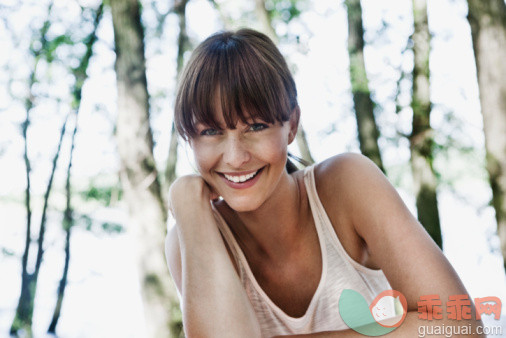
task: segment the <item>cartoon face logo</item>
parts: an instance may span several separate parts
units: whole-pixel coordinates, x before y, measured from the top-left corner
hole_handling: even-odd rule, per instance
[[[369,308],[374,319],[377,323],[384,327],[398,327],[403,321],[407,312],[407,302],[403,294],[395,290],[385,290],[376,297],[369,306]]]
[[[404,296],[399,291],[393,290],[387,290],[380,293],[369,305],[364,297],[359,293],[351,289],[344,289],[341,294],[339,302],[339,310],[341,317],[346,325],[355,331],[363,335],[370,336],[379,336],[387,334],[393,331],[403,323],[407,312],[407,302]]]

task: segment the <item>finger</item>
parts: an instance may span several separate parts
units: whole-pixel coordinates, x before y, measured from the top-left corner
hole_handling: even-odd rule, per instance
[[[211,201],[215,201],[219,199],[220,195],[214,190],[212,186],[208,185],[209,186],[210,198]]]
[[[219,199],[220,195],[217,193],[211,188],[210,191],[210,200],[215,201]]]
[[[219,199],[220,195],[216,192],[212,185],[208,183],[208,182],[204,180],[206,186],[209,192],[209,198],[211,201],[215,201]]]

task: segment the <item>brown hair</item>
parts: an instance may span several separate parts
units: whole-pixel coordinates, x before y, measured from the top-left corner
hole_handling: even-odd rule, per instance
[[[250,29],[242,29],[235,32],[223,32],[212,35],[200,44],[194,51],[186,67],[180,82],[176,99],[175,110],[175,125],[180,135],[186,140],[195,136],[196,132],[195,125],[200,122],[215,128],[220,128],[215,119],[214,108],[215,96],[219,92],[224,119],[228,128],[234,128],[238,119],[246,123],[247,117],[258,118],[270,123],[288,121],[291,113],[298,105],[295,83],[283,57],[275,45],[266,35]]]
[[[271,123],[288,121],[291,115],[298,107],[296,86],[285,60],[275,45],[265,34],[249,29],[241,29],[235,32],[229,31],[217,33],[209,37],[194,50],[180,80],[176,97],[174,121],[178,132],[186,141],[196,136],[196,123],[202,123],[216,129],[224,128],[216,121],[215,103],[218,95],[221,102],[221,108],[227,128],[234,129],[238,119],[247,124],[248,118],[259,119]]]

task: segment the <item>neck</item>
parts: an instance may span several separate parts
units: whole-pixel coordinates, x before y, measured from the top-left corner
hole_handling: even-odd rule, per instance
[[[256,210],[247,212],[239,212],[229,209],[232,214],[233,221],[229,223],[240,245],[246,254],[260,255],[263,259],[272,260],[277,260],[285,258],[294,252],[293,248],[300,244],[301,235],[307,223],[307,217],[309,208],[304,187],[299,186],[297,178],[285,172],[275,192],[269,199],[265,201],[261,207]]]

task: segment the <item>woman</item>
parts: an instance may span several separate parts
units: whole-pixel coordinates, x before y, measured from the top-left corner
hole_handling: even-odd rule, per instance
[[[457,275],[440,250],[408,210],[394,189],[376,166],[362,155],[341,154],[303,170],[297,170],[287,159],[287,147],[295,138],[300,115],[295,84],[284,59],[273,43],[263,34],[247,29],[213,35],[196,48],[180,81],[175,110],[175,122],[179,133],[191,146],[200,175],[181,176],[171,187],[169,199],[176,225],[167,235],[166,252],[169,268],[181,295],[185,332],[190,337],[249,337],[300,334],[328,336],[362,336],[347,327],[340,316],[338,304],[343,289],[356,289],[369,303],[382,291],[393,288],[406,296],[408,312],[404,323],[391,334],[403,337],[416,335],[418,324],[417,302],[422,295],[438,294],[444,305],[450,295],[468,294]],[[444,318],[436,324],[449,323]],[[424,321],[423,326],[435,323]]]

